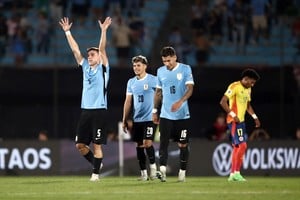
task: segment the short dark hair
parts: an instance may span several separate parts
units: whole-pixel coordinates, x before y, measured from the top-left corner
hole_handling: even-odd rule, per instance
[[[241,78],[248,77],[253,79],[257,81],[258,79],[259,81],[260,77],[258,73],[253,69],[247,68],[249,69],[246,69],[242,72],[241,77]]]
[[[148,62],[146,57],[141,55],[137,55],[139,56],[134,56],[132,59],[132,63],[139,62],[143,63],[144,64],[148,65]]]
[[[87,52],[92,51],[90,50],[94,50],[98,52],[99,52],[99,48],[97,47],[89,47],[91,48],[87,48]]]
[[[174,48],[170,46],[165,46],[167,47],[163,47],[160,53],[161,56],[163,57],[172,56],[176,55],[176,52]]]

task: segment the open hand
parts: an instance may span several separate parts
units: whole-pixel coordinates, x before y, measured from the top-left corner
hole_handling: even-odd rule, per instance
[[[112,18],[110,17],[106,17],[105,21],[102,23],[101,24],[101,20],[98,20],[99,25],[101,28],[102,29],[107,29],[110,25],[112,22]]]
[[[59,22],[60,25],[65,32],[70,30],[73,23],[71,22],[69,22],[69,18],[67,17],[63,17],[65,18],[62,18]]]

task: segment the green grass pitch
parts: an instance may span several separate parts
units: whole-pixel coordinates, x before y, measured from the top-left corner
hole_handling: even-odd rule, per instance
[[[90,182],[88,176],[1,176],[0,179],[0,198],[3,200],[26,200],[41,199],[45,200],[49,199],[62,200],[86,199],[123,200],[140,200],[147,199],[158,200],[162,199],[179,200],[225,200],[229,199],[256,200],[296,200],[300,199],[300,177],[247,177],[247,182],[227,182],[227,177],[187,177],[187,181],[182,183],[178,182],[176,177],[167,177],[167,182],[162,183],[158,180],[142,182],[137,181],[137,177],[104,177],[98,182]]]

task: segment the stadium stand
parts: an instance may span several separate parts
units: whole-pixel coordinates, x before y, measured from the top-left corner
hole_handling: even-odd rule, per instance
[[[227,41],[227,30],[224,25],[224,36],[220,45],[216,43],[211,46],[213,50],[210,54],[209,61],[205,64],[210,66],[229,65],[243,65],[256,64],[266,66],[278,66],[286,64],[300,64],[300,55],[294,41],[289,24],[277,24],[272,27],[271,36],[267,44],[247,44],[245,54],[237,54],[234,46]],[[167,40],[159,33],[159,29],[167,30],[162,28],[164,20],[167,14],[171,15],[170,19],[173,19],[180,24],[184,20],[178,20],[178,16],[174,18],[179,8],[169,5],[172,2],[167,0],[147,0],[144,4],[140,11],[140,18],[144,21],[145,27],[145,36],[141,48],[134,51],[138,54],[143,54],[150,57],[153,51],[158,51],[159,48],[154,49],[157,41]],[[55,65],[70,66],[74,63],[74,59],[69,49],[63,33],[59,28],[57,24],[53,24],[49,54],[45,55],[37,53],[35,48],[27,57],[25,65],[33,67],[39,67]],[[83,51],[87,47],[96,45],[98,43],[99,33],[96,22],[92,22],[92,17],[90,15],[83,28],[75,22],[73,26],[72,31]],[[111,34],[108,34],[108,41],[107,50],[110,57],[110,62],[111,66],[115,66],[117,62],[116,50],[111,41]],[[5,55],[0,60],[0,65],[10,66],[14,66],[14,58],[11,52],[7,50]],[[192,48],[186,56],[186,62],[193,66],[198,65],[195,56],[195,50]],[[36,6],[27,11],[29,21],[33,22],[37,14]],[[36,46],[33,33],[32,37],[33,47]],[[4,14],[9,17],[11,13],[5,10]],[[66,11],[70,14],[70,2]],[[176,8],[173,11],[167,12],[169,8]],[[182,3],[193,5],[190,1]],[[189,13],[182,13],[183,17]],[[190,34],[189,29],[185,33]],[[172,1],[174,3],[179,1]],[[187,21],[182,23],[188,23]]]
[[[40,53],[37,53],[35,48],[32,53],[28,55],[24,66],[36,67],[53,66],[71,66],[75,63],[74,58],[65,39],[65,35],[57,24],[53,24],[49,52],[46,56]],[[152,49],[153,41],[157,36],[158,30],[165,16],[166,11],[168,10],[169,2],[166,0],[149,0],[144,2],[144,4],[140,11],[140,17],[145,23],[145,35],[142,47],[137,53],[141,53],[148,56]],[[97,24],[92,20],[92,16],[88,16],[88,18],[82,26],[75,21],[72,28],[72,33],[79,44],[82,52],[88,47],[97,45],[99,41],[99,29]],[[111,41],[111,35],[109,31],[108,36],[108,41],[107,50],[110,57],[110,65],[115,66],[117,62],[116,50]],[[14,66],[14,58],[11,52],[8,50],[4,57],[0,58],[0,64],[7,66]],[[29,21],[33,22],[36,16],[37,11],[35,6],[27,11]],[[5,13],[8,18],[11,14],[10,11],[6,11]],[[35,46],[34,35],[31,35],[34,48]],[[67,13],[70,13],[70,2],[67,8]],[[124,17],[127,13],[123,13]]]
[[[216,65],[225,64],[233,64],[244,65],[255,64],[271,66],[279,66],[283,64],[290,64],[294,63],[297,50],[293,44],[291,35],[291,31],[287,25],[283,25],[281,26],[274,26],[272,29],[272,34],[269,40],[268,44],[264,44],[256,45],[250,44],[246,46],[246,51],[245,55],[237,55],[236,51],[234,46],[230,44],[214,45],[213,47],[215,51],[211,56],[210,60],[208,64]]]
[[[300,55],[299,47],[297,47],[297,39],[292,32],[292,25],[291,25],[296,18],[293,16],[285,16],[284,20],[278,20],[278,18],[271,19],[270,36],[268,40],[261,40],[255,44],[251,42],[252,34],[247,36],[251,38],[246,45],[244,53],[238,52],[233,43],[228,41],[229,36],[229,32],[227,24],[228,7],[225,8],[227,9],[221,8],[221,12],[224,12],[222,18],[222,30],[223,34],[220,42],[211,41],[211,49],[209,59],[205,66],[248,66],[253,64],[263,66],[278,66],[290,64],[300,64]],[[212,10],[216,8],[216,2],[223,2],[221,1],[190,1],[190,11],[196,4],[196,2],[200,3],[203,20],[202,25],[208,38],[212,38],[210,34],[209,28],[211,24],[210,17]],[[198,66],[196,58],[196,48],[194,43],[193,45],[193,40],[190,40],[192,48],[186,56],[186,59],[189,64],[193,66]],[[280,17],[275,13],[274,16]]]

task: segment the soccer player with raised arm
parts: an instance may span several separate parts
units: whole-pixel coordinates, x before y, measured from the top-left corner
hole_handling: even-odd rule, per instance
[[[260,77],[256,71],[252,69],[245,69],[241,75],[241,80],[231,83],[228,87],[220,102],[221,107],[228,113],[227,117],[227,121],[228,127],[231,133],[232,147],[233,147],[231,161],[231,172],[228,181],[247,181],[240,173],[240,169],[242,165],[244,156],[247,148],[247,137],[245,121],[245,116],[246,112],[251,115],[255,122],[255,127],[260,127],[260,121],[255,113],[253,108],[250,103],[251,99],[251,89],[260,78]]]
[[[152,119],[153,99],[157,81],[156,76],[150,74],[146,72],[147,67],[148,63],[147,58],[141,55],[139,55],[132,58],[133,70],[136,76],[128,80],[127,85],[126,94],[126,98],[124,103],[123,114],[122,126],[124,131],[127,132],[128,128],[128,122],[131,111],[133,111],[133,124],[131,132],[132,140],[136,142],[136,146],[137,160],[138,160],[141,173],[141,177],[137,180],[146,181],[150,178],[152,180],[156,178],[157,169],[155,161],[155,151],[153,145],[154,136],[156,128],[156,124],[152,123]],[[146,164],[146,153],[149,160],[150,176],[148,177],[147,169]]]
[[[76,147],[82,156],[84,156],[93,166],[93,172],[90,181],[98,181],[99,179],[100,167],[102,163],[103,156],[102,145],[106,144],[107,136],[106,129],[107,97],[107,87],[109,76],[109,67],[108,58],[106,52],[106,40],[107,30],[113,20],[108,16],[103,23],[99,19],[98,23],[101,30],[101,35],[98,47],[92,47],[87,49],[87,59],[83,57],[77,44],[70,31],[72,24],[66,16],[58,22],[65,33],[68,43],[73,53],[78,66],[81,67],[83,75],[83,85],[81,103],[81,113],[76,132],[76,139],[75,137]],[[89,146],[92,141],[93,147],[93,153]]]
[[[159,163],[160,163],[161,181],[166,182],[166,170],[168,158],[168,148],[170,139],[177,143],[180,150],[180,169],[178,175],[178,181],[185,182],[187,165],[189,154],[189,149],[188,145],[190,132],[188,123],[190,115],[188,104],[188,99],[192,96],[194,83],[191,67],[188,65],[178,62],[175,49],[172,47],[168,46],[161,49],[160,54],[164,65],[157,69],[157,76],[158,80],[154,100],[154,107],[152,116],[154,123],[159,123],[160,135],[160,145],[159,154],[160,158]],[[159,117],[158,115],[158,110],[161,106]]]

